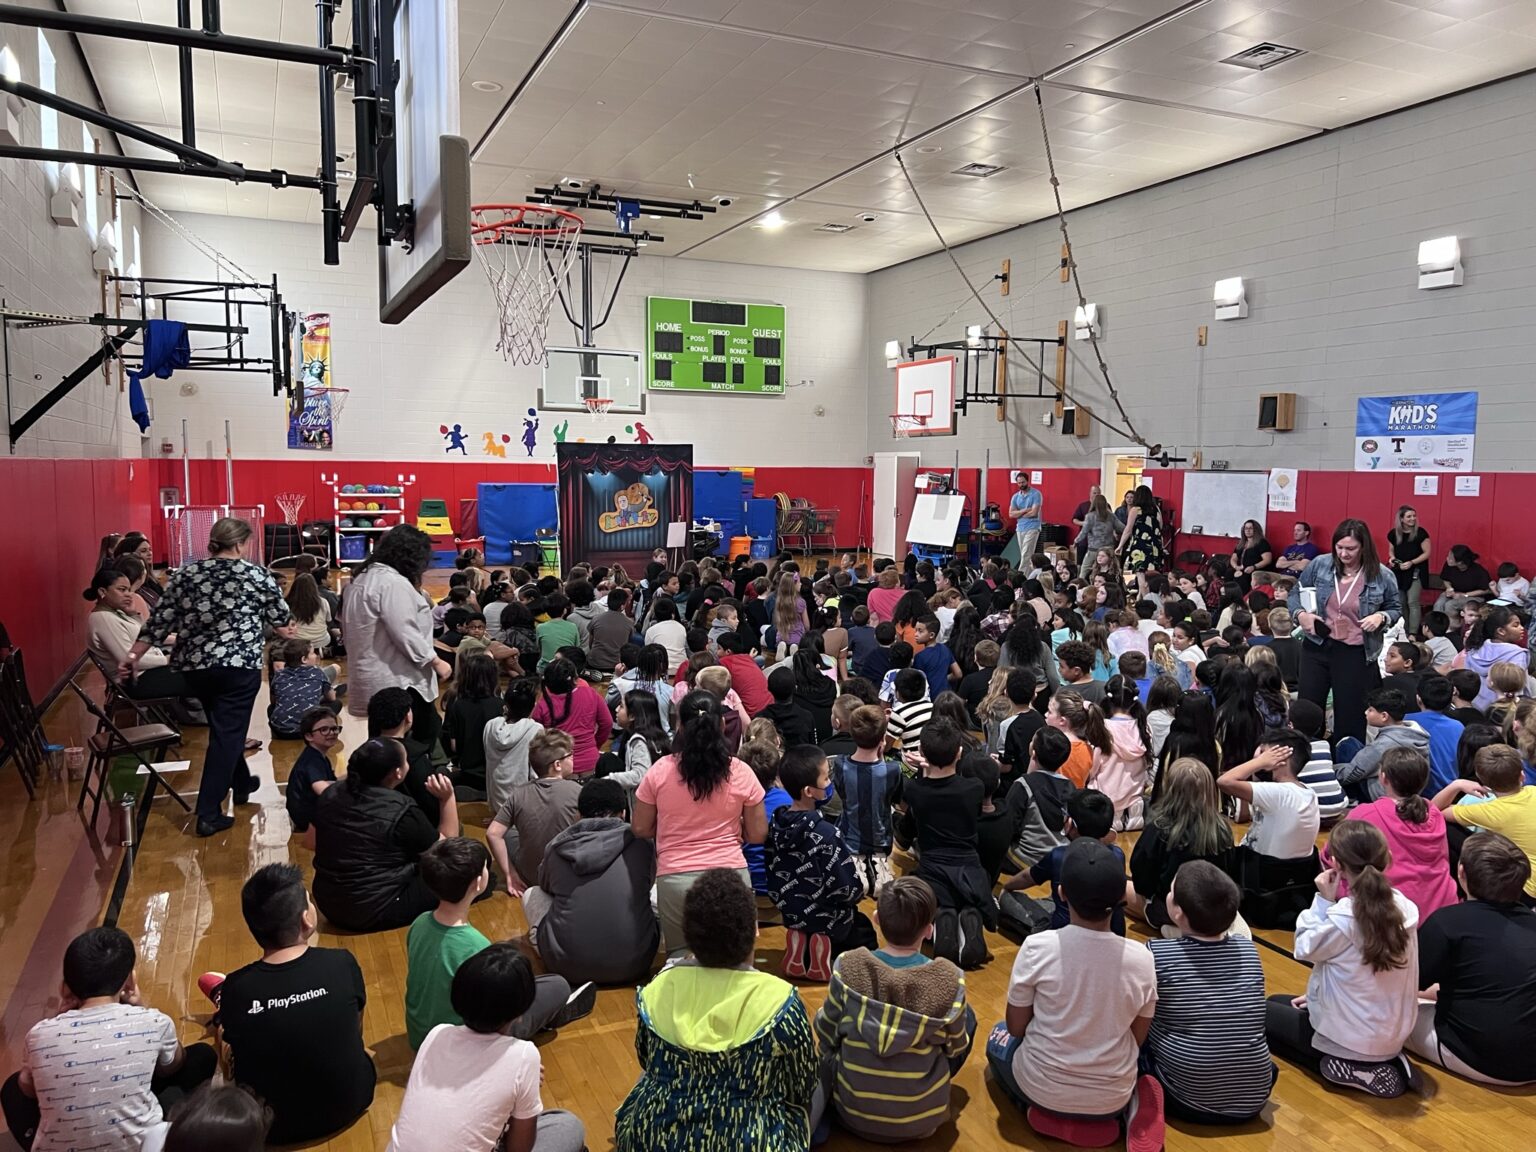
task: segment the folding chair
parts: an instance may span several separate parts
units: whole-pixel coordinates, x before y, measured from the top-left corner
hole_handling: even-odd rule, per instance
[[[130,710],[139,724],[154,723],[177,729],[179,738],[179,726],[172,717],[171,711],[178,697],[137,697],[128,693],[122,682],[117,679],[118,671],[109,665],[105,659],[93,650],[87,649],[84,656],[96,669],[104,681],[103,706],[115,716]]]
[[[159,773],[149,755],[160,758],[181,740],[180,732],[169,725],[152,723],[120,728],[102,705],[94,700],[71,679],[68,685],[98,722],[98,730],[88,741],[89,756],[86,773],[77,802],[77,811],[82,811],[88,795],[94,802],[88,826],[94,827],[112,760],[121,755],[133,755],[148,772],[149,781],[142,804],[141,820],[152,802],[156,785],[161,785],[184,811],[191,812],[191,807]]]
[[[12,649],[0,662],[0,737],[4,743],[4,757],[14,759],[30,799],[35,796],[36,785],[48,756],[48,746],[42,727],[41,718],[33,704],[27,687],[21,649]]]

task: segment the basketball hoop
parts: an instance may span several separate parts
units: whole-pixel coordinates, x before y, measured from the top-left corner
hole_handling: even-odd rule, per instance
[[[350,394],[350,390],[346,388],[306,385],[303,389],[303,395],[306,400],[312,396],[325,398],[328,403],[330,418],[333,425],[338,424]]]
[[[926,426],[929,418],[925,415],[911,414],[891,414],[889,418],[891,422],[892,434],[894,438],[904,439],[921,433]]]
[[[499,316],[498,348],[505,359],[526,365],[544,361],[549,312],[554,296],[566,278],[577,251],[584,221],[576,214],[552,206],[528,204],[492,204],[471,207],[471,236],[479,263],[488,277]]]
[[[612,398],[595,397],[584,397],[582,402],[588,413],[599,420],[603,420],[607,415],[613,402]]]
[[[285,523],[289,525],[297,525],[299,512],[306,500],[306,493],[285,492],[276,494],[275,499],[284,516]]]

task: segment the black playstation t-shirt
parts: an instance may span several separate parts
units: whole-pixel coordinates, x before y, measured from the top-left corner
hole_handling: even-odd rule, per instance
[[[308,1142],[338,1131],[360,1116],[372,1103],[377,1073],[362,1043],[361,1016],[366,1000],[363,976],[355,958],[347,950],[312,948],[283,965],[258,961],[230,974],[221,988],[219,1013],[223,1037],[232,1052],[234,1080],[248,1087],[272,1108],[274,1118],[268,1139],[273,1144]]]

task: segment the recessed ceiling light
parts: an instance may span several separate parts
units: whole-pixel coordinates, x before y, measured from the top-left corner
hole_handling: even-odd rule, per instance
[[[1336,99],[1340,102],[1346,102],[1349,98],[1346,96],[1341,96]]]
[[[758,226],[763,229],[768,230],[776,230],[784,227],[787,222],[783,216],[775,209],[763,216],[759,222]]]
[[[933,145],[923,145],[916,148],[916,150],[919,154],[930,155],[939,153],[943,150],[941,146]]]
[[[485,93],[494,93],[502,90],[503,85],[495,81],[483,80],[477,80],[472,82],[471,87],[478,91]]]
[[[596,106],[601,107],[606,106],[606,101],[600,100],[596,100]]]
[[[651,220],[659,220],[662,218],[658,215],[654,214],[648,214],[647,218]]]
[[[1068,42],[1063,45],[1064,49],[1069,50],[1073,50],[1078,46],[1072,42]]]

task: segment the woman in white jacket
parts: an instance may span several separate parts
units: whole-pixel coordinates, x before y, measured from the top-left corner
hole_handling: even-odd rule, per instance
[[[1272,1051],[1319,1073],[1331,1083],[1385,1098],[1398,1097],[1417,1084],[1419,1076],[1402,1051],[1417,1021],[1418,989],[1417,907],[1391,886],[1385,874],[1392,858],[1382,831],[1365,821],[1349,820],[1335,826],[1329,838],[1328,856],[1336,865],[1317,876],[1315,902],[1297,917],[1294,958],[1313,965],[1305,997],[1270,997],[1265,1031]],[[1338,898],[1340,879],[1347,881],[1349,896]]]
[[[344,596],[343,613],[349,661],[348,711],[352,716],[366,717],[369,700],[381,688],[399,686],[413,692],[413,739],[435,738],[438,724],[435,702],[438,695],[438,678],[450,676],[451,668],[436,655],[433,643],[431,605],[421,589],[421,579],[431,560],[431,543],[426,534],[412,525],[399,525],[380,536],[370,558],[353,578]]]

